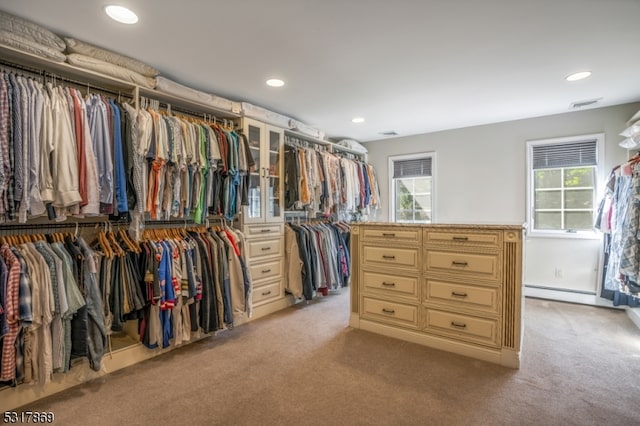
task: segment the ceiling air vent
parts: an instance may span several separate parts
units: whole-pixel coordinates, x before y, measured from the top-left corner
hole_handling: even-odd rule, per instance
[[[597,98],[593,99],[585,100],[574,102],[571,105],[571,109],[578,109],[594,105],[599,102],[602,98]]]
[[[385,136],[396,136],[399,134],[395,131],[387,131],[385,132],[381,132],[378,134]]]

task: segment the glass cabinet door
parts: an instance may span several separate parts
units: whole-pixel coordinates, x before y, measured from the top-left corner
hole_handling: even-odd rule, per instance
[[[265,162],[266,177],[265,182],[265,202],[267,215],[266,220],[282,219],[282,181],[283,165],[282,161],[283,141],[283,132],[279,129],[267,126],[267,138],[268,146],[265,147],[265,152],[268,157]]]
[[[264,218],[262,192],[262,182],[264,174],[264,166],[261,157],[261,146],[263,138],[262,135],[263,130],[262,126],[256,125],[249,122],[246,128],[246,133],[248,140],[249,148],[255,162],[255,166],[250,173],[248,191],[248,200],[249,204],[246,210],[246,216],[245,220],[248,222],[257,222]]]

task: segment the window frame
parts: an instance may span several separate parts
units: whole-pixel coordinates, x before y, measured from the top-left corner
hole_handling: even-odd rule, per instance
[[[588,140],[596,140],[596,158],[594,186],[594,202],[593,209],[594,219],[597,212],[598,203],[602,195],[604,177],[604,153],[605,137],[604,133],[596,133],[590,134],[548,139],[530,140],[526,142],[526,219],[528,226],[528,234],[533,237],[552,238],[581,239],[596,239],[600,238],[599,234],[596,229],[588,230],[565,230],[535,229],[534,218],[535,197],[534,184],[533,153],[534,147],[545,145],[559,145],[578,142]],[[566,167],[559,167],[555,169],[564,169],[571,168],[571,165]],[[566,211],[563,206],[562,212]],[[566,189],[563,188],[563,194]]]
[[[436,223],[436,170],[437,164],[435,151],[429,151],[427,152],[389,156],[388,159],[389,181],[389,218],[392,223],[421,224],[431,224]],[[397,222],[396,217],[396,200],[395,187],[394,168],[394,163],[397,161],[403,161],[410,160],[423,159],[425,158],[431,158],[431,220],[428,222]]]

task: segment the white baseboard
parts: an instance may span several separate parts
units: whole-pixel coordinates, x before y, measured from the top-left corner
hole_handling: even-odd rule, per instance
[[[524,286],[524,297],[528,297],[558,301],[581,304],[625,310],[627,315],[636,326],[640,329],[640,308],[634,308],[627,306],[614,306],[612,301],[600,297],[595,295],[571,292],[559,290]]]

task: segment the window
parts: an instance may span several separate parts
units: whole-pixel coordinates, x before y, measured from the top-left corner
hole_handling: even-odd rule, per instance
[[[390,157],[390,175],[392,176],[390,192],[391,196],[391,216],[393,222],[418,223],[431,223],[433,219],[433,166],[434,154],[417,154],[415,155]]]
[[[597,178],[599,159],[599,152],[602,148],[603,135],[587,135],[585,136],[529,142],[527,151],[529,168],[528,185],[529,190],[528,205],[528,221],[532,232],[565,233],[580,233],[593,231],[594,214],[597,197]]]

